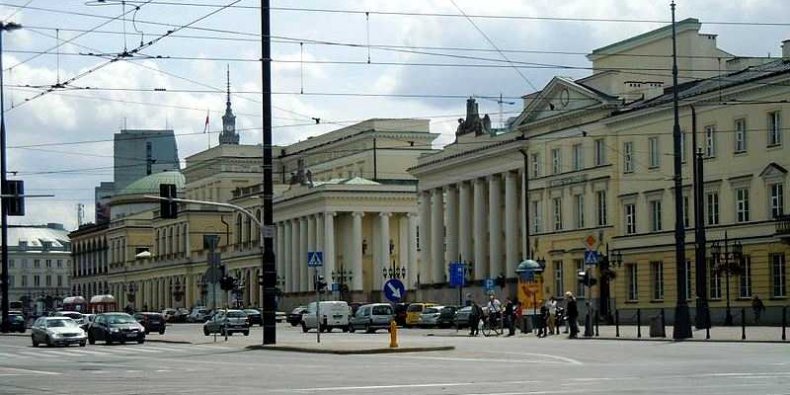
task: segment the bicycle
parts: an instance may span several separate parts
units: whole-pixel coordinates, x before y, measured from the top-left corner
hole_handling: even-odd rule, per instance
[[[490,313],[483,321],[482,331],[485,338],[493,335],[498,336],[504,333],[503,321],[501,317],[501,313]]]

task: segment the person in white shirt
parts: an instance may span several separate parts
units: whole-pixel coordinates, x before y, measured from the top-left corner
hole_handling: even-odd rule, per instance
[[[556,299],[552,296],[546,304],[548,309],[548,334],[555,334],[556,323],[557,303]]]

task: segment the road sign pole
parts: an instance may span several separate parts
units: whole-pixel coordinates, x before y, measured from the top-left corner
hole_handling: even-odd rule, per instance
[[[317,343],[320,343],[321,324],[320,317],[320,293],[318,285],[318,266],[314,266],[314,287],[316,291],[316,314],[317,326],[316,331],[317,339]]]

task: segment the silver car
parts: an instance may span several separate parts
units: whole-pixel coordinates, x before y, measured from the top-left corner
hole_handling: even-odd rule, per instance
[[[240,332],[247,336],[249,335],[250,329],[250,324],[246,313],[241,310],[219,310],[207,321],[204,324],[203,329],[204,335],[208,336],[212,333],[219,333],[224,336],[225,335],[231,336],[235,332]]]
[[[374,303],[359,307],[353,317],[350,318],[349,329],[352,332],[358,329],[363,329],[368,333],[372,333],[379,329],[389,329],[390,323],[394,318],[394,312],[391,305],[384,303]]]
[[[87,336],[85,332],[74,319],[66,317],[40,317],[34,323],[31,329],[32,333],[31,335],[33,347],[37,347],[41,342],[49,346],[78,344],[82,347],[86,346]]]

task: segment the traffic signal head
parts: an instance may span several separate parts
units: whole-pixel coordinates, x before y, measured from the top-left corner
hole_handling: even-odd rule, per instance
[[[160,218],[170,219],[177,218],[177,202],[171,200],[174,198],[177,198],[176,185],[174,184],[160,184],[160,197],[168,199],[169,200],[160,200]]]
[[[579,271],[577,274],[578,281],[585,286],[590,287],[595,286],[597,283],[597,279],[590,276],[589,272],[585,271]]]
[[[7,209],[7,216],[25,216],[24,191],[24,185],[22,180],[6,180],[6,186],[3,192],[6,196],[2,197],[2,203],[6,205]]]
[[[506,278],[503,273],[496,277],[496,283],[502,290],[505,286],[506,280]]]
[[[319,275],[317,278],[316,282],[315,287],[317,291],[324,291],[328,285],[324,277],[325,276]]]

